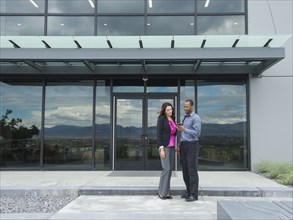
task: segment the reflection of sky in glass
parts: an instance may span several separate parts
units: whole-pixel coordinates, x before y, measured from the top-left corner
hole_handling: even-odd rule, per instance
[[[11,86],[7,84],[0,82],[0,96],[1,116],[5,114],[6,110],[9,109],[13,111],[9,116],[9,120],[13,118],[21,118],[23,122],[22,125],[29,127],[34,124],[40,129],[41,122],[40,124],[41,118],[41,98],[42,90],[40,86]]]
[[[91,126],[92,116],[92,86],[72,86],[47,86],[46,93],[46,100],[45,123],[45,127],[52,127],[58,125],[64,125],[87,126]]]
[[[155,126],[156,126],[159,113],[161,109],[161,107],[164,102],[168,102],[172,104],[174,108],[174,106],[173,99],[148,99],[148,127]]]
[[[44,10],[45,0],[35,0],[33,1],[37,4],[36,5],[35,7],[29,0],[0,0],[0,12],[3,13],[44,13]]]
[[[244,12],[245,9],[244,0],[214,0],[210,1],[208,7],[205,7],[206,1],[207,0],[197,0],[197,5],[198,9],[197,9],[199,13],[214,13],[233,12]]]
[[[98,12],[101,13],[143,13],[144,11],[144,0],[98,0]]]
[[[17,36],[21,35],[22,36],[35,36],[44,35],[44,17],[42,16],[0,16],[0,25],[1,35],[6,35]]]
[[[144,17],[142,16],[130,16],[124,17],[120,16],[116,16],[114,17],[98,17],[98,22],[97,20],[98,25],[97,29],[98,35],[110,35],[114,36],[119,35],[142,35],[144,32]]]
[[[108,86],[103,85],[103,83],[104,82],[100,81],[101,85],[99,85],[99,81],[97,82],[96,93],[96,124],[110,124],[111,111],[110,100],[110,87]]]
[[[142,125],[142,100],[140,99],[117,99],[117,125],[120,125],[124,127],[128,127],[132,126],[137,127],[141,127]]]
[[[148,0],[148,4],[147,11],[149,13],[193,13],[194,11],[194,0],[173,0],[169,1],[163,0],[153,0],[152,2],[152,6],[151,8]]]
[[[77,17],[69,16],[63,17],[52,16],[48,17],[48,35],[68,36],[72,36],[76,35],[81,36],[94,35],[94,17],[89,17],[81,16]]]
[[[242,122],[246,121],[246,85],[218,85],[200,86],[199,84],[198,91],[198,112],[202,119],[203,123],[211,123],[222,124]]]
[[[147,21],[147,31],[148,35],[186,35],[193,34],[194,32],[194,17],[192,16],[148,16]]]
[[[184,101],[188,99],[195,101],[195,81],[193,80],[185,80],[185,86],[181,86],[180,89],[180,118],[176,121],[181,122],[182,122],[183,119],[185,114],[184,107]]]
[[[117,124],[126,127],[132,126],[137,127],[141,127],[142,125],[142,99],[117,99]],[[173,99],[148,99],[148,106],[147,110],[148,116],[148,127],[152,126],[156,126],[158,115],[159,110],[160,112],[161,107],[164,102],[170,102],[174,106]]]
[[[197,19],[198,30],[197,33],[199,35],[205,35],[209,34],[218,35],[224,34],[228,35],[231,34],[231,35],[236,34],[245,34],[245,17],[243,16],[199,16]]]
[[[91,7],[90,3],[86,0],[49,0],[48,3],[48,12],[51,13],[94,13],[95,9]],[[94,0],[92,1],[95,2]]]
[[[177,91],[177,87],[153,87],[149,86],[148,88],[147,86],[147,92],[152,93],[176,93]]]

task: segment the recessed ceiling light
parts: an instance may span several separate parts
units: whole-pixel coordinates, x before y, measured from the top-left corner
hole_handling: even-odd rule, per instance
[[[195,24],[192,22],[189,24],[192,26]]]
[[[152,24],[148,23],[147,22],[147,26],[150,26]]]
[[[107,26],[107,23],[102,24],[105,26]]]
[[[34,6],[34,7],[38,8],[39,6],[33,1],[35,0],[30,0],[30,1]]]
[[[21,26],[21,23],[16,24],[19,26]]]
[[[237,21],[236,23],[235,21],[234,25],[238,25]]]
[[[210,2],[210,0],[206,0],[205,5],[204,7],[208,7]]]
[[[92,0],[88,0],[89,3],[92,8],[95,8],[95,6]]]
[[[64,23],[59,24],[62,26],[64,26]]]
[[[152,6],[152,0],[148,0],[148,4],[149,8],[152,8],[153,4]]]

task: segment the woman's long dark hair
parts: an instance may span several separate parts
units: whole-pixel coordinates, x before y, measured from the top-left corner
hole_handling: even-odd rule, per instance
[[[161,109],[159,113],[159,114],[158,118],[159,117],[163,115],[165,115],[165,113],[166,107],[171,106],[172,110],[172,114],[171,118],[172,118],[174,122],[175,120],[175,112],[173,107],[171,103],[167,102],[165,102],[164,104],[163,102]]]

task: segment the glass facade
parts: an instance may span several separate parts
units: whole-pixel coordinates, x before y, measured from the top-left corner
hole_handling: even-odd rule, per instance
[[[1,168],[31,169],[38,169],[40,165],[41,140],[40,135],[41,128],[42,96],[42,89],[41,82],[11,83],[6,83],[0,82],[0,108],[1,112],[0,127],[0,164]]]
[[[192,99],[196,102],[195,111],[202,117],[202,131],[199,166],[201,170],[249,170],[248,119],[247,75],[241,75],[237,78],[225,75],[217,77],[211,73],[207,75],[185,75],[180,72],[170,75],[166,73],[160,75],[152,74],[148,77],[140,74],[124,75],[118,72],[112,75],[100,74],[86,75],[82,72],[72,74],[72,78],[58,73],[55,78],[46,74],[41,81],[31,79],[23,73],[21,79],[0,79],[0,106],[1,120],[0,149],[1,169],[36,169],[59,170],[119,170],[123,169],[161,170],[156,143],[156,119],[162,102],[167,101],[174,104],[176,113],[176,121],[182,121],[184,114],[183,104],[185,99]],[[206,0],[158,0],[154,1],[140,0],[97,0],[87,1],[49,0],[19,1],[1,0],[0,14],[1,24],[1,35],[28,36],[53,36],[49,44],[55,46],[54,37],[63,36],[84,36],[96,36],[181,35],[237,35],[246,33],[246,0],[224,0],[210,1],[209,6],[205,6]],[[85,65],[81,62],[73,65],[63,62],[70,68],[80,67]],[[181,169],[180,159],[176,158],[175,169]],[[117,70],[124,65],[109,61],[109,65],[117,65]],[[34,65],[30,63],[21,63],[27,67]],[[55,61],[49,61],[47,65],[53,65]],[[95,42],[86,42],[94,46]],[[158,41],[158,49],[162,45]],[[203,61],[201,65],[206,65]]]
[[[81,36],[122,35],[126,36],[137,35],[193,35],[218,34],[222,35],[233,34],[245,34],[247,29],[245,22],[247,16],[245,0],[224,0],[210,1],[207,6],[205,0],[134,0],[90,0],[92,1],[78,0],[71,1],[65,0],[36,0],[32,1],[22,0],[1,0],[0,14],[1,18],[1,35],[20,35],[43,36],[52,35],[61,36],[68,35]]]
[[[58,169],[70,164],[75,169],[90,169],[92,160],[92,108],[93,84],[85,82],[76,82],[72,83],[68,82],[64,83],[52,83],[48,82],[46,89],[46,95],[44,137],[44,166],[56,169]]]
[[[202,121],[202,131],[200,141],[201,146],[200,153],[200,159],[199,163],[202,169],[204,168],[208,169],[212,166],[214,166],[218,169],[234,169],[247,167],[248,150],[247,141],[247,103],[246,90],[247,86],[245,81],[226,81],[200,80],[197,85],[198,101],[198,113],[201,117]]]
[[[94,34],[94,21],[93,17],[79,16],[80,17],[70,16],[50,16],[48,19],[48,26],[47,35],[50,36],[89,36]]]
[[[97,80],[96,84],[96,88],[95,115],[95,133],[94,140],[95,138],[94,147],[93,145],[95,154],[94,158],[95,160],[93,165],[96,169],[100,170],[104,170],[111,169],[111,160],[112,162],[111,153],[112,152],[111,145],[111,88],[109,80]]]
[[[233,79],[219,80],[207,79],[203,80],[175,79],[158,84],[159,80],[151,79],[137,87],[143,90],[135,92],[135,87],[128,85],[133,84],[139,85],[141,80],[133,80],[129,82],[125,80],[92,80],[69,82],[47,82],[45,88],[45,97],[42,96],[42,83],[1,82],[1,168],[28,168],[38,169],[42,158],[44,169],[60,170],[64,169],[85,170],[93,169],[102,170],[112,169],[113,164],[117,170],[122,169],[132,169],[133,163],[137,163],[136,168],[143,169],[159,169],[159,164],[155,165],[154,161],[158,156],[155,150],[156,124],[156,115],[163,101],[174,103],[177,121],[182,121],[184,114],[183,104],[185,99],[194,99],[196,104],[195,109],[202,119],[202,132],[200,142],[201,146],[199,164],[201,170],[223,170],[244,169],[248,168],[247,103],[247,79],[237,80]],[[43,146],[42,141],[42,100],[44,100],[44,129]],[[179,157],[176,164],[176,169],[181,169]]]

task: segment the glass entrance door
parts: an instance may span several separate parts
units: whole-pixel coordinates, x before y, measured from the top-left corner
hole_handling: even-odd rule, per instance
[[[159,111],[163,102],[168,102],[172,103],[176,110],[176,96],[168,94],[167,96],[161,94],[144,96],[140,94],[136,95],[132,94],[131,96],[122,95],[114,96],[114,121],[113,125],[114,149],[114,170],[161,170],[161,165],[158,152],[158,147],[156,141],[156,126],[158,114]]]

